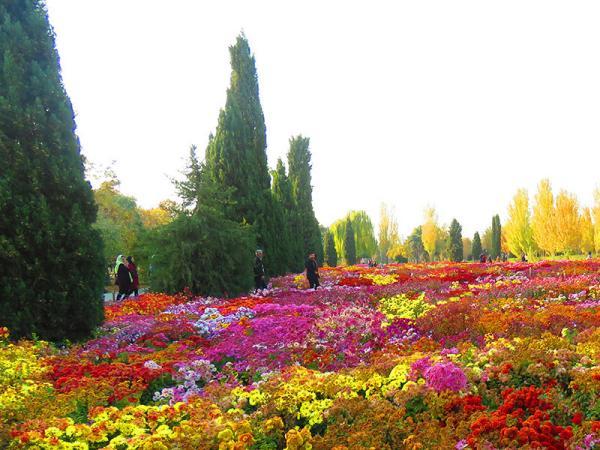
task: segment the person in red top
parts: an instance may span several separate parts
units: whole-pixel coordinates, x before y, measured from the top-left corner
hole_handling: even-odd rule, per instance
[[[137,268],[134,262],[133,256],[127,256],[127,262],[128,262],[127,266],[131,274],[132,280],[131,290],[135,297],[139,297],[139,278]]]

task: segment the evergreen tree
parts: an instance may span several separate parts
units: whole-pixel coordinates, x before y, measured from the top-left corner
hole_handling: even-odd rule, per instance
[[[90,185],[84,178],[84,169],[72,106],[63,86],[53,32],[49,24],[42,0],[19,1],[0,1],[0,128],[0,212],[0,326],[7,326],[14,337],[37,335],[45,339],[79,338],[86,335],[103,320],[103,294],[104,270],[101,236],[92,228],[97,212]]]
[[[476,232],[473,239],[472,244],[472,258],[474,261],[478,261],[483,250],[482,248],[482,244],[479,232]]]
[[[499,215],[494,215],[492,221],[492,237],[491,254],[492,258],[496,259],[500,255],[501,251],[501,227]]]
[[[227,217],[239,223],[251,223],[256,233],[257,243],[265,252],[265,265],[272,274],[281,274],[286,271],[285,250],[281,245],[278,228],[283,220],[279,210],[274,205],[274,200],[271,193],[270,179],[266,151],[266,129],[264,117],[259,97],[259,89],[255,61],[245,36],[241,34],[230,49],[232,71],[230,85],[227,91],[226,103],[219,116],[217,129],[206,150],[206,162],[208,173],[215,182],[223,188],[234,188],[233,197],[236,201],[227,211]]]
[[[283,221],[280,231],[280,238],[283,252],[284,252],[287,270],[294,272],[299,272],[303,270],[303,258],[304,248],[300,239],[300,228],[299,219],[292,193],[292,187],[282,159],[278,159],[276,168],[272,173],[272,190],[275,203],[275,207],[279,208]]]
[[[327,230],[325,233],[324,258],[325,263],[330,267],[336,267],[338,258],[335,246],[333,234]]]
[[[422,261],[427,261],[428,255],[423,245],[422,238],[422,227],[418,225],[413,231],[407,238],[404,246],[407,254],[408,259],[418,263]]]
[[[457,262],[462,261],[463,257],[462,227],[456,219],[453,219],[449,229],[448,242],[449,256],[452,261]]]
[[[290,146],[288,155],[289,178],[291,183],[293,196],[295,203],[298,216],[298,221],[301,232],[300,238],[303,243],[303,256],[305,257],[311,252],[316,252],[319,261],[323,259],[323,243],[319,225],[314,213],[312,202],[311,167],[311,154],[309,148],[309,139],[299,135],[290,139]]]
[[[356,253],[355,236],[351,220],[348,218],[345,229],[345,235],[344,246],[346,265],[352,265],[356,264]]]
[[[174,293],[189,287],[194,294],[207,295],[235,295],[248,291],[252,284],[253,277],[252,266],[253,250],[255,243],[251,226],[234,221],[226,217],[226,212],[235,206],[231,199],[232,188],[223,190],[207,173],[205,166],[198,161],[192,148],[184,180],[175,184],[183,203],[174,221],[150,232],[147,241],[148,252],[151,265],[150,278],[151,288],[160,291]]]

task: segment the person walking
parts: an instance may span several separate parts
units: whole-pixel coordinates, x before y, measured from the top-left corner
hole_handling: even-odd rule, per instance
[[[265,279],[265,268],[263,260],[263,251],[259,249],[255,253],[256,256],[254,264],[254,269],[255,291],[266,289],[267,285]]]
[[[132,280],[131,289],[132,292],[136,298],[139,296],[139,277],[137,267],[134,261],[133,256],[129,256],[125,259],[127,259],[127,267],[131,275]]]
[[[116,278],[115,282],[119,287],[119,291],[116,300],[118,301],[126,298],[130,295],[131,291],[132,279],[131,274],[125,263],[123,255],[119,255],[116,260],[115,271]]]
[[[309,282],[310,288],[316,290],[320,285],[319,280],[318,265],[316,259],[316,255],[313,251],[308,256],[308,258],[305,263],[306,272],[306,276]]]

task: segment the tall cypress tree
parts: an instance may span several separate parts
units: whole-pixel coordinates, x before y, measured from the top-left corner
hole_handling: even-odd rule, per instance
[[[352,223],[348,218],[346,225],[345,232],[344,246],[346,265],[352,265],[356,264],[356,248],[355,237]]]
[[[480,235],[478,232],[476,232],[473,239],[472,244],[472,258],[474,261],[478,261],[480,256],[482,252],[482,245]]]
[[[235,203],[229,213],[230,218],[238,222],[247,222],[253,225],[257,236],[257,243],[265,252],[265,261],[268,271],[272,274],[280,274],[286,272],[285,253],[280,244],[279,228],[282,218],[275,207],[270,185],[271,180],[267,163],[266,144],[266,127],[259,96],[259,90],[255,59],[251,52],[248,42],[244,35],[239,35],[234,46],[229,48],[232,68],[230,84],[227,93],[225,108],[221,110],[215,135],[210,141],[206,151],[206,164],[208,172],[214,181],[226,188],[234,188],[233,199]]]
[[[501,252],[501,227],[499,215],[494,215],[492,221],[492,249],[491,254],[493,258],[497,258]]]
[[[103,304],[101,296],[104,279],[102,244],[99,235],[92,227],[97,211],[89,183],[85,180],[79,142],[75,132],[74,112],[61,80],[58,54],[43,2],[39,0],[8,0],[0,3],[0,116],[0,212],[0,326],[7,326],[15,336],[30,336],[34,333],[45,339],[78,338],[87,334],[103,320]]]
[[[338,258],[337,252],[335,246],[333,234],[328,230],[325,233],[324,258],[325,263],[330,267],[336,267]]]
[[[276,168],[272,173],[272,189],[275,206],[280,209],[283,220],[282,228],[279,235],[285,257],[286,266],[287,270],[294,272],[300,272],[303,268],[303,245],[299,238],[300,232],[300,227],[297,213],[293,197],[291,184],[282,160],[278,158]]]
[[[456,219],[453,219],[449,228],[448,243],[449,255],[452,261],[457,262],[462,261],[463,257],[462,227]]]
[[[293,196],[295,201],[301,232],[301,239],[303,243],[303,252],[305,257],[310,252],[316,252],[320,261],[323,257],[323,247],[322,238],[319,225],[314,213],[312,202],[311,167],[311,154],[309,148],[309,139],[299,135],[290,139],[290,148],[288,154],[289,178],[291,183]]]

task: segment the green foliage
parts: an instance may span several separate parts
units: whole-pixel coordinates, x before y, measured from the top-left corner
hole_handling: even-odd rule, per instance
[[[501,251],[501,225],[499,215],[494,215],[492,221],[492,235],[491,250],[491,254],[492,258],[496,258],[500,255]]]
[[[472,258],[475,262],[476,261],[478,260],[483,250],[482,245],[481,239],[479,233],[480,232],[476,232],[473,239],[472,244]]]
[[[345,246],[346,227],[348,222],[352,223],[356,248],[356,256],[359,258],[369,258],[376,255],[378,248],[374,233],[373,225],[368,215],[365,211],[350,211],[346,217],[335,222],[331,225],[330,230],[333,235],[338,255],[346,255]]]
[[[324,260],[327,265],[331,267],[337,267],[338,257],[335,246],[333,234],[327,230],[325,236],[324,256]]]
[[[252,260],[255,243],[251,226],[233,221],[224,212],[235,206],[230,198],[232,189],[224,189],[209,177],[204,166],[198,162],[192,150],[185,180],[195,183],[194,189],[181,189],[182,184],[178,185],[179,194],[189,209],[182,209],[174,221],[151,232],[148,237],[148,245],[155,253],[150,256],[151,265],[150,278],[151,287],[155,290],[173,293],[189,288],[194,294],[209,295],[236,295],[243,292],[247,292],[252,284]],[[198,196],[193,200],[192,195]]]
[[[74,112],[61,80],[58,54],[43,2],[38,0],[24,1],[0,1],[0,136],[0,158],[2,162],[0,173],[0,229],[0,326],[9,326],[14,337],[37,335],[44,339],[82,338],[103,321],[103,303],[101,297],[104,279],[102,243],[98,232],[92,228],[97,212],[90,185],[85,180],[79,142],[75,132]]]
[[[405,244],[405,250],[407,254],[406,256],[410,261],[417,262],[427,261],[428,257],[427,253],[423,245],[422,240],[422,227],[420,226],[415,228],[411,234],[407,238]]]
[[[345,229],[344,250],[344,254],[347,265],[351,265],[356,264],[356,255],[355,234],[353,228],[352,221],[348,218]]]
[[[245,36],[240,35],[230,50],[232,73],[225,106],[220,113],[215,134],[210,140],[206,152],[206,163],[209,176],[223,189],[233,188],[234,203],[226,211],[227,218],[237,223],[250,223],[256,235],[257,244],[265,251],[265,263],[274,275],[286,272],[285,249],[281,248],[278,228],[283,220],[274,204],[270,184],[270,176],[267,164],[266,145],[266,130],[264,117],[259,97],[258,77],[256,71],[255,60]]]
[[[323,258],[323,243],[319,224],[315,216],[312,203],[311,164],[311,154],[309,148],[310,139],[299,135],[290,139],[290,147],[288,153],[289,179],[291,186],[297,216],[295,220],[300,231],[299,237],[303,246],[302,250],[304,259],[311,252],[315,252],[320,260]]]
[[[456,219],[453,219],[450,226],[449,230],[448,239],[448,246],[449,256],[452,261],[457,262],[462,261],[463,257],[462,227]]]

